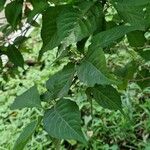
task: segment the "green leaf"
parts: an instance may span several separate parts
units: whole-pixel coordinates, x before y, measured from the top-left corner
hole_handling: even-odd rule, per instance
[[[17,25],[21,23],[22,11],[22,6],[23,6],[22,2],[18,1],[20,2],[14,1],[10,2],[12,3],[7,4],[6,8],[5,9],[5,15],[8,22],[12,27],[14,29],[16,29]]]
[[[55,74],[49,78],[49,79],[46,83],[46,87],[48,90],[48,96],[50,100],[58,98],[62,98],[62,97],[67,95],[68,92],[74,77],[75,69],[74,64],[70,63],[68,63],[63,69]]]
[[[141,88],[142,89],[149,87],[150,87],[150,70],[145,68],[142,69],[142,70],[138,72],[135,80],[136,82]]]
[[[147,28],[150,28],[150,1],[146,8],[145,21],[146,19],[147,24]]]
[[[149,4],[150,2],[149,0],[141,0],[143,1],[139,0],[111,0],[113,1],[117,1],[119,3],[123,2],[121,3],[125,4],[126,3],[128,5],[140,6],[143,5],[141,6]]]
[[[120,78],[122,82],[117,86],[121,89],[123,89],[127,88],[128,82],[128,81],[133,79],[134,78],[134,74],[135,74],[138,68],[138,66],[136,62],[135,61],[132,61],[128,62],[125,66],[121,68],[122,67],[117,67],[114,72],[115,74],[116,75]]]
[[[58,34],[61,39],[65,39],[69,46],[69,44],[79,41],[86,37],[91,35],[97,28],[101,26],[102,22],[103,15],[102,11],[102,7],[99,2],[99,4],[89,1],[90,2],[85,1],[80,3],[75,7],[71,6],[69,6],[62,11],[57,20],[57,22]]]
[[[4,7],[4,3],[5,5],[6,0],[0,0],[0,11],[2,11]]]
[[[59,5],[73,3],[78,1],[80,0],[48,0],[51,2],[55,4],[55,5]]]
[[[26,107],[30,108],[37,107],[41,108],[41,105],[40,96],[36,86],[34,86],[32,87],[25,92],[21,95],[16,97],[15,101],[14,102],[11,106],[11,109],[21,109]]]
[[[79,41],[76,43],[77,49],[80,53],[84,54],[84,50],[87,39],[88,38],[86,38],[82,39],[81,41]]]
[[[146,50],[139,50],[138,52],[142,58],[146,61],[150,61],[150,49]]]
[[[91,45],[90,46],[92,50],[93,48],[93,50],[101,47],[102,48],[108,47],[110,45],[114,43],[120,38],[124,36],[126,34],[134,30],[136,30],[136,28],[130,26],[126,26],[122,25],[123,26],[118,26],[110,29],[106,31],[101,32],[97,34],[94,36],[93,37],[91,41]]]
[[[39,57],[41,57],[43,53],[56,47],[59,45],[62,39],[59,36],[58,38],[57,30],[56,19],[61,11],[62,10],[62,6],[54,6],[56,7],[51,7],[49,8],[43,13],[42,18],[42,26],[41,35],[43,43],[42,49],[40,51]]]
[[[102,8],[101,5],[96,5],[95,3],[91,2],[84,2],[79,4],[74,7],[70,5],[66,5],[51,7],[47,9],[45,13],[43,13],[43,19],[41,36],[43,41],[43,46],[40,52],[39,57],[40,58],[41,57],[43,53],[56,47],[63,41],[65,44],[67,46],[73,43],[81,40],[85,37],[86,37],[90,36],[93,32],[97,30],[98,27],[101,28],[102,16],[103,16],[102,12]]]
[[[123,0],[119,1],[114,5],[118,12],[118,13],[125,22],[128,23],[133,26],[137,26],[139,29],[144,30],[147,28],[147,21],[145,16],[146,12],[145,14],[145,9],[148,5],[149,3],[150,5],[150,1],[148,0],[142,1],[144,0],[140,1],[141,0],[124,1],[126,0],[122,1]]]
[[[21,36],[23,35],[19,36],[15,39],[13,43],[15,44],[13,45],[18,45],[19,46],[31,37]]]
[[[41,102],[42,101],[49,102],[47,101],[51,100],[51,93],[48,91],[46,91],[46,92],[40,95]]]
[[[13,45],[12,45],[8,47],[7,51],[7,55],[9,59],[15,66],[16,67],[22,67],[23,69],[24,65],[24,60],[22,55],[18,49]]]
[[[105,56],[103,50],[101,49],[94,50],[90,49],[89,50],[86,57],[83,60],[79,66],[77,66],[77,75],[80,81],[88,85],[89,86],[94,86],[96,84],[111,84],[112,82],[110,78],[109,78],[110,76],[107,69],[106,64]]]
[[[127,36],[130,46],[137,47],[143,47],[146,41],[146,39],[144,35],[145,32],[141,31],[136,30],[138,31],[133,31],[127,34]]]
[[[28,21],[30,24],[33,20],[33,19],[35,16],[36,15],[41,13],[49,6],[46,0],[41,0],[43,1],[39,0],[35,0],[37,1],[32,0],[33,9],[28,15]]]
[[[38,121],[34,121],[30,123],[25,127],[15,143],[13,150],[23,150],[25,146],[30,139],[36,128],[38,123]]]
[[[119,76],[123,78],[124,79],[130,80],[133,79],[134,74],[138,68],[137,63],[135,61],[131,61],[129,62],[122,68],[118,70],[118,72]]]
[[[116,89],[109,85],[103,86],[99,85],[95,85],[92,89],[91,87],[90,89],[93,95],[93,97],[102,107],[107,108],[111,110],[118,110],[122,111],[122,106],[121,97],[119,93],[118,93]]]
[[[86,143],[85,137],[84,136],[81,130],[81,126],[80,123],[81,121],[80,116],[80,112],[78,107],[75,102],[71,101],[67,99],[62,99],[57,102],[55,106],[45,112],[43,120],[45,130],[47,131],[49,135],[55,138],[61,139],[65,139],[65,140],[69,139],[73,139]]]

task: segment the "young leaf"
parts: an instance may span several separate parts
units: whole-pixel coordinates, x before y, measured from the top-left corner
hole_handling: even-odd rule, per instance
[[[107,108],[113,110],[122,110],[122,106],[120,94],[118,93],[116,89],[109,85],[104,86],[98,85],[96,85],[92,88],[90,88],[92,93],[93,93],[93,97],[102,107]]]
[[[118,26],[110,29],[106,31],[101,32],[97,34],[94,36],[93,37],[91,41],[91,46],[90,44],[91,49],[96,50],[96,49],[101,47],[102,48],[108,47],[109,45],[114,43],[115,42],[120,38],[124,36],[126,34],[132,31],[136,30],[136,28],[135,27],[127,26],[121,25],[123,26]]]
[[[17,25],[20,24],[22,15],[22,7],[23,5],[21,1],[17,2],[19,1],[13,1],[8,4],[7,5],[5,9],[5,15],[8,22],[9,24],[10,22],[10,26],[11,25],[13,29],[16,29]]]
[[[55,74],[49,78],[49,79],[46,83],[46,87],[48,90],[48,94],[47,92],[49,99],[63,98],[61,97],[65,96],[68,92],[70,87],[74,76],[75,70],[74,64],[68,63],[63,69]]]
[[[17,97],[16,98],[14,102],[11,106],[11,109],[21,109],[27,107],[29,108],[38,107],[40,108],[41,106],[40,96],[36,86],[34,86],[32,87],[25,92],[21,95]]]
[[[89,86],[94,86],[96,84],[112,84],[111,79],[109,79],[109,74],[107,70],[105,57],[104,53],[102,49],[93,50],[89,49],[89,50],[86,57],[83,60],[79,66],[77,66],[77,75],[80,81],[88,85]]]
[[[71,101],[67,99],[62,99],[57,102],[55,106],[45,112],[43,120],[45,130],[47,131],[50,136],[60,139],[65,139],[65,140],[69,139],[73,139],[86,143],[85,137],[84,136],[81,130],[81,126],[80,123],[81,121],[80,116],[80,112],[78,107],[75,102]]]
[[[18,66],[23,68],[24,66],[24,60],[22,54],[20,52],[15,46],[12,45],[8,47],[7,51],[7,55],[10,61],[17,67],[18,67]]]
[[[25,146],[31,137],[35,130],[37,126],[38,122],[39,121],[34,120],[36,121],[34,121],[30,123],[25,127],[15,143],[13,150],[23,150]]]

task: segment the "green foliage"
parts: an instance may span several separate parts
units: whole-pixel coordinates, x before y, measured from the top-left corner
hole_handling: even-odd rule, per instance
[[[147,18],[145,17],[148,12],[149,14],[149,10],[147,10],[147,7],[150,3],[148,0],[145,0],[141,2],[140,0],[136,0],[134,1],[132,0],[127,2],[126,0],[122,1],[118,1],[117,4],[114,5],[118,12],[118,13],[120,16],[125,22],[137,27],[138,28],[142,30],[145,30],[148,26],[149,28],[149,22],[147,22]]]
[[[30,0],[26,1],[20,0],[13,0],[4,7],[5,1],[0,1],[0,10],[5,9],[5,15],[8,24],[2,28],[2,37],[0,40],[0,56],[7,55],[9,60],[4,65],[3,60],[0,64],[3,78],[15,75],[21,76],[25,74],[28,69],[25,64],[26,63],[30,66],[41,65],[40,70],[42,71],[48,61],[48,57],[44,58],[44,53],[46,54],[50,51],[56,52],[55,60],[47,69],[49,72],[51,66],[56,68],[62,64],[63,68],[52,74],[46,82],[46,88],[42,85],[44,89],[39,93],[36,86],[31,87],[21,95],[17,96],[11,107],[13,109],[30,108],[37,107],[37,110],[41,112],[46,111],[43,116],[44,127],[50,137],[67,140],[73,139],[81,142],[85,144],[86,140],[82,132],[81,125],[80,110],[76,100],[68,100],[73,98],[75,91],[82,87],[87,95],[87,99],[91,98],[98,102],[103,107],[109,109],[123,112],[121,95],[128,86],[129,82],[137,83],[142,90],[150,86],[149,83],[150,72],[149,68],[149,50],[145,50],[148,46],[149,40],[146,34],[149,33],[150,23],[150,4],[149,0],[138,0],[132,1],[122,0],[114,0],[110,1],[104,0],[84,0],[80,1],[76,0],[49,0],[39,1]],[[28,48],[26,47],[27,34],[31,26],[40,27],[41,31],[40,33],[43,44],[41,48],[37,46],[36,53],[39,53],[35,61],[24,61],[23,50]],[[36,122],[33,122],[25,129],[16,143],[15,149],[18,149],[18,145],[22,143],[22,149],[35,129]],[[123,47],[129,46],[125,49],[131,56],[127,62],[121,61],[117,64],[109,59],[118,54],[118,50],[123,44]],[[9,36],[14,34],[18,29],[22,34],[9,41]],[[24,24],[29,25],[24,31]],[[91,109],[94,108],[91,101]],[[27,128],[31,128],[29,133]],[[35,79],[38,79],[38,74]],[[110,9],[112,12],[108,13]],[[42,19],[40,18],[41,13]]]
[[[15,144],[13,149],[16,150],[23,150],[23,149],[31,137],[35,130],[37,126],[38,122],[39,121],[34,121],[32,122],[25,127],[20,135],[17,140]]]
[[[143,68],[141,68],[143,69],[139,71],[136,77],[137,81],[137,84],[143,89],[150,86],[150,73],[149,69]]]
[[[30,10],[28,14],[27,15],[28,19],[27,17],[28,20],[26,20],[30,23],[36,15],[43,12],[48,6],[47,2],[46,1],[46,0],[41,1],[39,0],[33,1],[35,0],[31,0],[31,2],[33,6],[33,10]]]
[[[123,26],[118,26],[105,31],[99,33],[94,36],[93,37],[91,41],[92,44],[90,45],[93,49],[100,48],[98,47],[104,48],[112,44],[122,37],[126,34],[136,29],[136,28],[130,26],[126,26],[122,25]]]
[[[129,42],[131,46],[136,47],[140,47],[144,46],[144,45],[146,41],[146,37],[145,39],[144,32],[142,31],[134,31],[132,32],[131,32],[127,35],[128,39]]]
[[[116,110],[121,110],[122,108],[121,98],[120,95],[116,90],[116,89],[111,86],[106,85],[108,86],[95,85],[94,87],[89,90],[92,92],[94,98],[99,104],[105,108]]]
[[[22,5],[23,5],[21,1],[13,1],[7,5],[5,9],[5,15],[7,19],[8,23],[10,23],[10,24],[14,30],[15,28],[16,30],[17,25],[21,23],[22,11]]]
[[[83,82],[89,86],[93,86],[97,83],[98,84],[110,84],[111,82],[111,81],[108,76],[109,75],[106,67],[106,62],[104,54],[105,53],[101,50],[103,49],[98,49],[94,51],[91,49],[90,48],[87,54],[87,55],[83,61],[82,61],[80,66],[78,66],[77,70],[77,74],[79,78],[79,80]],[[97,57],[98,56],[100,57]]]
[[[49,100],[51,100],[64,97],[65,96],[66,96],[69,90],[73,80],[75,71],[74,65],[69,63],[70,64],[68,64],[60,71],[55,74],[49,78],[49,79],[46,83],[46,87],[48,90]]]
[[[36,87],[37,86],[34,86],[32,87],[25,92],[21,95],[17,97],[16,98],[14,102],[11,106],[11,109],[19,109],[27,107],[31,108],[34,107],[41,107],[40,98],[40,96]]]
[[[65,39],[67,42],[68,44],[68,40],[70,42],[69,44],[79,41],[84,38],[91,35],[97,28],[97,24],[98,26],[101,22],[102,18],[102,9],[100,6],[98,7],[92,2],[83,2],[79,4],[78,3],[77,8],[71,7],[69,6],[64,9],[63,9],[61,13],[57,19],[57,24],[58,34],[61,39]],[[99,16],[98,14],[99,12]]]
[[[120,68],[120,67],[115,70],[115,74],[120,78],[121,78],[122,83],[120,83],[119,88],[122,89],[126,89],[126,88],[128,84],[128,82],[134,78],[134,74],[135,74],[138,68],[138,67],[135,61],[131,61],[124,66],[125,67]]]
[[[60,139],[75,139],[80,141],[84,143],[86,143],[85,137],[84,136],[81,130],[80,119],[80,112],[78,107],[75,102],[73,102],[67,99],[62,99],[56,103],[53,107],[45,112],[43,120],[45,130],[53,137]]]
[[[7,50],[7,55],[9,59],[14,65],[15,67],[19,67],[18,66],[23,68],[24,64],[24,60],[23,57],[18,49],[14,46],[9,46]]]
[[[150,56],[149,58],[150,54],[150,50],[149,49],[145,50],[140,49],[138,52],[143,59],[145,59],[145,61],[150,61]]]
[[[0,12],[4,7],[4,3],[5,5],[6,0],[1,0],[0,3]]]
[[[43,42],[43,46],[40,52],[41,56],[45,51],[50,50],[54,48],[59,45],[62,39],[61,40],[57,33],[57,28],[56,19],[58,15],[59,15],[62,8],[60,7],[62,6],[51,7],[46,10],[43,14],[42,20],[43,18],[42,25],[41,35]]]

